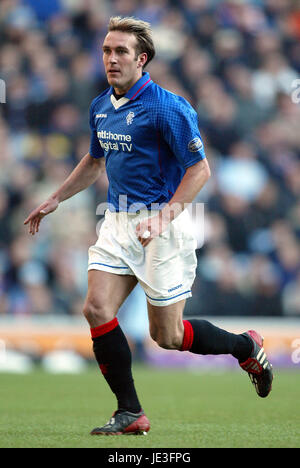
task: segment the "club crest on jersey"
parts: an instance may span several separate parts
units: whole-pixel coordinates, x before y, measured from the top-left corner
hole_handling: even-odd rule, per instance
[[[189,142],[188,146],[188,150],[191,152],[196,152],[200,150],[203,146],[201,139],[198,137],[195,138]]]
[[[126,119],[127,125],[131,125],[133,121],[134,116],[135,116],[134,112],[131,111],[127,114]]]

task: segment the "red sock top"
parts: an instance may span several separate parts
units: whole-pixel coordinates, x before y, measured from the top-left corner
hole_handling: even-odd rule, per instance
[[[116,317],[114,319],[109,322],[103,324],[99,326],[92,328],[91,329],[91,335],[92,339],[103,335],[111,331],[116,327],[119,325],[118,321]]]
[[[183,320],[184,328],[184,336],[181,348],[181,351],[188,351],[191,347],[193,343],[194,335],[194,333],[193,328],[190,322],[186,320]]]

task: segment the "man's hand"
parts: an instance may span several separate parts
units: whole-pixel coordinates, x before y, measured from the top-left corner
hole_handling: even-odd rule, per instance
[[[42,219],[47,215],[52,212],[56,210],[59,204],[58,200],[55,198],[50,198],[42,204],[37,208],[31,212],[24,222],[24,226],[25,225],[29,223],[29,233],[33,235],[39,231],[39,226]]]
[[[207,181],[210,176],[210,169],[206,158],[191,166],[187,169],[175,193],[171,199],[162,209],[157,216],[144,220],[136,227],[136,234],[141,244],[145,247],[150,243],[152,239],[158,236],[166,230],[170,222],[171,222],[191,203]]]
[[[146,247],[150,243],[152,239],[159,236],[163,232],[167,229],[169,222],[163,220],[161,214],[157,214],[159,215],[153,217],[142,220],[136,227],[136,234],[143,247]]]

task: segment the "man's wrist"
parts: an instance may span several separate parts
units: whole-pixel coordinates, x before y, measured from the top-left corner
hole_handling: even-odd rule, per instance
[[[182,203],[177,202],[170,204],[166,204],[162,210],[160,212],[160,218],[164,226],[165,225],[166,225],[173,221],[184,209],[184,207]]]
[[[59,204],[62,200],[60,198],[58,194],[54,194],[50,196],[49,200],[56,202]]]

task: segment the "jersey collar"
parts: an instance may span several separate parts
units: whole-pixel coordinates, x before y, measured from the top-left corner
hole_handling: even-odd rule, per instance
[[[134,100],[142,94],[145,89],[153,83],[153,82],[148,72],[143,72],[142,76],[130,89],[126,94],[124,97],[119,100],[123,105],[125,98],[127,103],[128,101],[126,100]],[[113,87],[111,86],[109,90],[109,94],[113,97]],[[116,98],[115,101],[117,101]]]
[[[130,100],[134,100],[142,94],[145,89],[153,83],[148,72],[143,72],[142,76],[132,87],[126,94],[125,97],[129,99]]]

